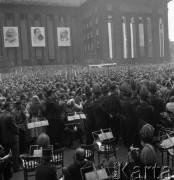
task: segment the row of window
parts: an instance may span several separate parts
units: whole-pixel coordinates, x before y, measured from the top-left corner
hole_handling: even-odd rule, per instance
[[[93,37],[93,32],[92,31],[88,33],[84,33],[84,41],[87,40],[94,38]],[[99,29],[97,27],[95,35],[98,36],[99,36]]]
[[[89,29],[90,28],[94,27],[93,26],[93,21],[91,20],[89,21],[85,23],[84,22],[83,29],[84,31]],[[95,24],[98,25],[99,21],[99,19],[97,17],[95,20]]]
[[[88,43],[84,44],[84,52],[87,53],[94,51],[94,43]],[[98,50],[100,45],[99,41],[97,41],[96,47]]]

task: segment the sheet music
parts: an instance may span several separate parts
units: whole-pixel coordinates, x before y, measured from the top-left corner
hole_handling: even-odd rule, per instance
[[[167,139],[163,141],[162,142],[163,146],[167,149],[173,147],[174,145],[174,137]]]

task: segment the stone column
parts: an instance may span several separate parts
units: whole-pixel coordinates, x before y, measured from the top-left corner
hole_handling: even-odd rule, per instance
[[[6,26],[5,21],[5,13],[2,13],[0,16],[1,23],[2,27],[1,29],[2,29],[1,33],[2,41],[3,41],[2,46],[3,56],[4,62],[4,66],[8,65],[7,64],[8,59],[7,54],[7,48],[4,47],[4,41],[3,36],[4,38],[3,31],[3,27]]]
[[[72,20],[70,14],[69,16],[68,14],[66,19],[67,19],[66,23],[67,21],[66,26],[70,28],[70,32],[71,46],[67,47],[68,49],[68,60],[67,58],[68,62],[66,62],[71,64],[73,61],[72,46],[73,44],[72,39],[73,41],[72,34]]]
[[[17,52],[17,65],[21,66],[22,64],[22,49],[21,44],[22,46],[21,39],[20,33],[21,35],[20,28],[20,15],[17,13],[14,14],[15,26],[19,27],[18,28],[19,42],[19,48],[18,46],[16,50]]]
[[[29,42],[30,46],[29,47],[30,53],[31,65],[34,65],[35,63],[35,51],[33,46],[32,48],[31,35],[31,27],[33,27],[33,14],[28,14],[28,22],[29,36]]]
[[[47,31],[46,22],[47,18],[45,14],[42,14],[41,17],[41,26],[45,27],[45,47],[41,47],[43,48],[43,57],[44,59],[42,63],[47,65],[48,63],[49,65],[48,54],[48,50],[47,35]]]

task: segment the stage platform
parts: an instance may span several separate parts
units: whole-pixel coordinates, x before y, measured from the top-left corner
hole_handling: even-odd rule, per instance
[[[96,68],[109,67],[116,66],[118,64],[116,63],[101,63],[103,64],[99,64],[89,65],[89,68]]]

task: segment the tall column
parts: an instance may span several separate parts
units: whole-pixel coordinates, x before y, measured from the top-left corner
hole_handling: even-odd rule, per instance
[[[108,34],[107,19],[107,14],[103,12],[101,15],[102,16],[101,19],[101,29],[100,33],[101,37],[101,41],[100,44],[101,42],[101,47],[103,55],[103,59],[106,60],[108,60],[109,56],[109,47],[108,43],[109,45],[108,38]]]
[[[31,27],[33,27],[33,14],[28,14],[28,22],[29,36],[29,45],[30,53],[31,65],[34,65],[35,63],[35,54],[34,47],[32,47],[31,36]]]
[[[85,55],[84,54],[84,42],[83,38],[84,40],[83,33],[83,28],[82,21],[79,17],[78,21],[77,19],[78,25],[77,24],[78,28],[77,26],[79,34],[78,36],[78,40],[79,52],[78,50],[79,56],[79,60],[77,61],[83,60]]]
[[[153,13],[152,26],[152,32],[153,38],[152,36],[153,42],[153,46],[154,58],[157,60],[159,60],[160,54],[160,48],[159,43],[160,45],[159,40],[159,16],[157,12],[157,9],[154,9]]]
[[[72,37],[72,20],[70,15],[67,15],[67,21],[66,26],[70,28],[70,34],[71,46],[67,47],[68,49],[68,60],[67,58],[68,62],[69,63],[71,64],[73,61],[72,47],[73,43],[72,42],[73,38]]]
[[[47,19],[45,14],[42,14],[41,17],[41,26],[45,27],[45,47],[41,47],[43,48],[43,54],[44,62],[41,63],[45,64],[49,64],[48,55],[48,47],[47,43],[48,45],[47,40],[47,34],[46,23],[46,19]]]
[[[108,18],[108,33],[109,47],[109,58],[112,59],[113,59],[114,55],[114,51],[113,53],[114,48],[113,35],[113,25],[112,16],[109,15]]]
[[[8,57],[7,56],[7,48],[4,47],[4,41],[3,36],[4,38],[3,31],[1,31],[1,35],[3,43],[2,44],[3,57],[4,61],[4,66],[7,66]],[[1,25],[2,23],[2,28],[1,28],[2,30],[5,25],[6,27],[5,20],[5,13],[3,13],[0,15]]]
[[[120,9],[116,9],[114,12],[114,36],[113,38],[115,42],[115,56],[116,60],[118,60],[122,58],[122,21],[121,16],[119,10]]]
[[[17,65],[22,65],[22,51],[21,44],[22,46],[21,39],[20,33],[21,35],[20,26],[20,18],[18,13],[16,13],[14,14],[15,26],[19,27],[18,28],[19,38],[19,47],[17,47]]]
[[[168,59],[170,58],[169,45],[169,37],[168,22],[168,8],[166,3],[164,6],[164,11],[163,9],[164,13],[164,21],[163,19],[164,23],[164,57]]]
[[[56,35],[55,43],[56,51],[56,60],[57,64],[61,64],[61,60],[60,47],[58,45],[57,28],[60,27],[59,24],[59,16],[57,15],[54,16],[54,20],[55,22],[54,23]]]

